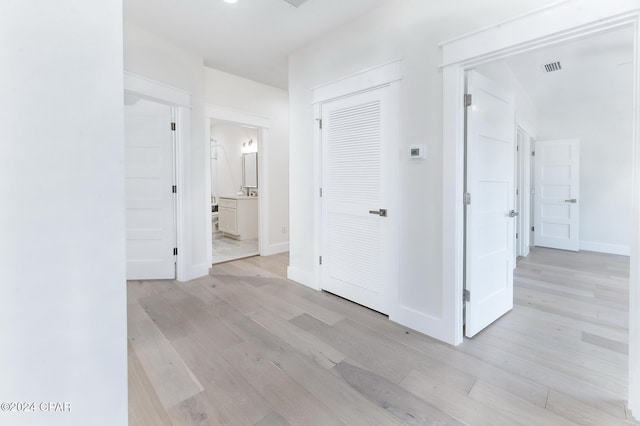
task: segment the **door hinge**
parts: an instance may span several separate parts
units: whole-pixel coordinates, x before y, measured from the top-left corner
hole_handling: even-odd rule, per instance
[[[519,145],[516,145],[516,151],[519,152]]]
[[[515,238],[518,239],[519,239],[519,235],[520,234],[516,233]]]
[[[173,255],[176,256],[178,255],[178,248],[176,247],[177,248],[173,248]]]
[[[176,124],[177,123],[173,122],[171,124],[171,130],[174,131],[176,130]]]
[[[472,104],[472,95],[470,94],[465,94],[464,97],[464,106],[467,107],[471,106]]]
[[[520,195],[519,194],[519,190],[517,188],[516,190],[516,196]]]
[[[471,194],[469,193],[465,193],[464,196],[464,204],[466,205],[470,205],[471,203]]]
[[[323,190],[320,186],[319,191],[319,196],[322,197],[323,197]]]
[[[321,255],[320,257],[319,255],[319,265],[322,265],[322,260],[323,260]]]
[[[172,193],[177,193],[177,187],[178,186],[174,185],[172,187]]]
[[[322,121],[323,121],[320,117],[319,119],[315,119],[318,121],[319,129],[322,129],[323,128],[323,124]]]
[[[536,153],[535,149],[534,151],[531,152],[531,154],[534,158],[536,154]]]
[[[532,233],[533,232],[535,232],[535,228],[533,225],[531,228]]]
[[[469,302],[470,300],[470,291],[466,289],[464,290],[463,291],[463,301],[465,302]]]

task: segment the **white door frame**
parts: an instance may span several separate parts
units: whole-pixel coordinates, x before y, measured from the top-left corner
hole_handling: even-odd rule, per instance
[[[516,210],[520,213],[520,225],[517,230],[519,234],[519,240],[517,241],[518,249],[518,256],[526,257],[529,253],[530,239],[530,231],[532,218],[530,217],[531,185],[530,179],[531,173],[530,136],[526,129],[516,120],[516,125],[517,131],[523,135],[522,143],[517,152],[517,165],[519,184],[517,187],[519,195],[519,205],[516,206]]]
[[[205,161],[205,174],[208,178],[205,183],[206,200],[203,208],[211,211],[211,146],[210,142],[211,136],[210,132],[211,128],[210,123],[213,120],[234,124],[251,126],[258,128],[258,199],[258,245],[259,255],[264,256],[276,253],[269,250],[269,217],[268,206],[269,182],[268,178],[269,138],[269,131],[272,122],[269,118],[258,116],[241,110],[210,104],[205,106],[205,116],[207,120],[206,132]],[[212,225],[210,215],[205,225],[206,239],[206,256],[211,267],[212,264]]]
[[[191,258],[191,238],[185,230],[188,229],[189,222],[188,215],[184,213],[189,211],[189,200],[186,194],[184,171],[185,141],[190,141],[191,113],[191,94],[176,88],[133,74],[124,72],[124,92],[171,106],[176,125],[174,163],[175,178],[177,187],[175,219],[176,223],[176,245],[178,249],[178,255],[176,261],[176,280],[183,282],[189,279],[187,268]]]
[[[634,49],[633,154],[633,186],[634,208],[632,236],[630,288],[629,383],[629,409],[634,412],[636,417],[640,417],[640,299],[638,265],[639,267],[640,213],[638,207],[640,199],[640,122],[638,117],[640,97],[640,0],[614,0],[605,3],[594,0],[566,0],[484,30],[442,44],[443,100],[443,266],[443,306],[450,342],[456,345],[462,343],[463,317],[463,243],[464,229],[463,210],[464,166],[464,116],[463,103],[465,70],[480,64],[508,57],[520,53],[595,34],[617,27],[632,25],[635,30]]]
[[[319,191],[322,183],[322,169],[321,136],[320,129],[316,122],[321,116],[321,103],[388,85],[392,94],[389,107],[391,111],[398,111],[399,87],[402,76],[402,59],[394,61],[370,68],[331,82],[313,88],[313,117],[309,117],[314,123],[314,172],[314,192],[313,196],[314,208],[314,236],[316,243],[314,247],[314,259],[319,259],[321,254],[322,234],[322,205]],[[389,207],[393,215],[388,218],[392,222],[390,226],[394,229],[391,233],[389,245],[398,248],[397,231],[398,218],[402,216],[396,191],[392,191]],[[398,307],[398,301],[397,288],[393,288],[388,303],[388,313],[391,320],[398,322],[403,322],[402,312]],[[301,277],[301,282],[317,291],[321,291],[321,271],[319,262],[315,262],[312,276]],[[398,188],[399,176],[398,161],[390,161],[389,168],[389,184],[391,188]],[[397,267],[399,263],[398,250],[393,250],[388,257],[391,267],[390,276],[398,277]],[[397,114],[392,113],[389,122],[390,134],[398,134],[399,128]],[[397,286],[397,280],[390,285]]]

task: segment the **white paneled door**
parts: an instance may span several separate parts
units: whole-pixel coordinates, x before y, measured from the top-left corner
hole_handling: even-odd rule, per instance
[[[388,87],[378,89],[345,97],[321,104],[322,196],[321,288],[355,302],[386,314],[389,308],[389,293],[394,278],[390,275],[389,254],[390,222],[395,212],[390,204],[389,163],[394,157],[390,155]]]
[[[535,157],[534,231],[535,235],[535,245],[545,247],[575,251],[579,251],[579,139],[568,139],[566,140],[546,140],[536,142]]]
[[[167,105],[126,94],[125,101],[126,228],[127,279],[175,279],[175,263],[174,248],[176,244],[174,177],[174,138],[172,128],[172,107]]]
[[[514,218],[517,213],[514,209],[515,125],[514,98],[511,93],[475,71],[468,71],[467,76],[467,93],[471,95],[471,102],[466,109],[467,130],[466,139],[466,230],[465,287],[469,296],[465,306],[465,336],[472,337],[513,307],[513,266]]]

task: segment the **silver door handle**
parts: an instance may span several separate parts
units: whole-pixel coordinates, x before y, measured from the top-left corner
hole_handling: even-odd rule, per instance
[[[577,203],[577,199],[573,198],[574,199],[568,199],[564,200],[565,202],[572,203]]]
[[[519,216],[519,212],[514,211],[516,210],[511,210],[509,213],[509,217],[514,217]]]
[[[379,210],[370,210],[369,213],[370,214],[378,215],[382,217],[387,217],[387,210],[385,209],[381,209]]]

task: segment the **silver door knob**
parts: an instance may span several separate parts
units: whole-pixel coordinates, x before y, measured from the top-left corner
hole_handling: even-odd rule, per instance
[[[378,215],[382,217],[387,217],[387,210],[385,209],[381,209],[379,210],[370,210],[369,213],[370,214]]]
[[[509,213],[509,217],[515,217],[519,215],[519,212],[514,211],[516,210],[511,210]]]
[[[565,202],[570,203],[577,203],[577,199],[573,198],[574,199],[568,199],[564,200]]]

